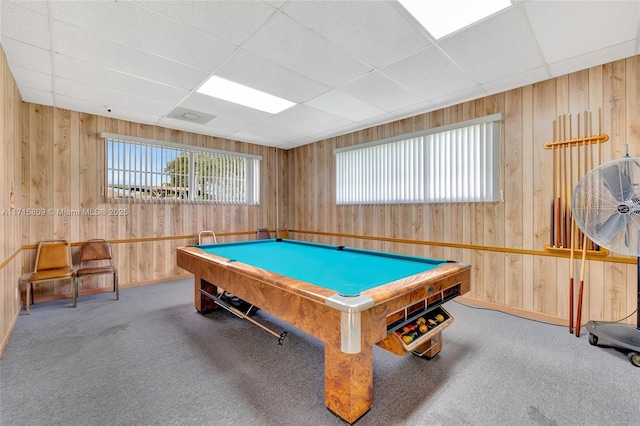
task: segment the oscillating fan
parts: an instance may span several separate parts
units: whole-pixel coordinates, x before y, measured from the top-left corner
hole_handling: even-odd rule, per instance
[[[581,178],[573,191],[572,200],[572,209],[573,217],[580,229],[595,243],[613,252],[638,257],[638,283],[640,283],[640,158],[630,158],[627,153],[625,157],[605,163],[593,169]],[[638,291],[637,326],[615,322],[588,321],[586,328],[589,333],[589,343],[597,346],[599,337],[629,351],[628,357],[633,365],[640,367],[640,285]]]

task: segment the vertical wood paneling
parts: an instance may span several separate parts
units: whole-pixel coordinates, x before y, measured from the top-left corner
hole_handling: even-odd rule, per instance
[[[524,169],[523,168],[523,131],[522,90],[513,90],[505,93],[505,105],[504,138],[502,147],[504,166],[504,230],[505,234],[504,243],[508,247],[521,248],[523,243],[523,210],[522,187]],[[504,303],[509,306],[522,307],[523,287],[522,256],[515,255],[506,257],[505,264]]]
[[[22,105],[19,92],[6,61],[4,50],[0,44],[0,226],[0,264],[6,265],[0,268],[0,354],[6,344],[20,307],[18,296],[18,281],[22,271],[22,257],[19,252],[22,244],[23,222],[22,217],[14,215],[11,209],[12,191],[16,209],[24,207],[24,194],[22,180],[24,176],[23,167],[26,162],[22,155],[22,129],[20,118]]]
[[[118,239],[122,240],[180,235],[196,235],[202,229],[212,229],[218,233],[245,231],[264,226],[275,230],[275,158],[278,153],[276,149],[141,124],[32,104],[24,104],[22,119],[18,120],[14,128],[24,133],[23,142],[17,151],[24,159],[15,163],[27,166],[23,172],[24,180],[25,203],[31,207],[51,208],[79,212],[73,216],[56,214],[28,218],[23,221],[24,244],[34,244],[42,239],[55,237],[64,238],[77,242],[92,238]],[[259,206],[186,204],[138,202],[134,203],[106,203],[104,191],[104,141],[98,136],[104,131],[114,133],[260,155],[263,159],[261,166],[262,190],[262,202]],[[122,286],[185,274],[176,266],[175,251],[178,246],[196,243],[194,239],[130,242],[113,245],[113,252]],[[130,211],[126,216],[92,215],[83,214],[83,209],[105,209],[119,207]],[[83,279],[81,289],[111,286],[111,281],[106,277]],[[36,298],[53,294],[70,292],[70,287],[38,286]],[[33,261],[32,252],[22,257],[21,270],[30,270]],[[77,261],[78,249],[74,249],[74,257]],[[317,208],[321,203],[311,206]]]
[[[534,162],[526,159],[534,159],[533,153],[537,150],[533,143],[534,125],[534,92],[532,84],[523,88],[522,109],[522,180],[521,185],[522,215],[520,216],[522,233],[522,247],[534,247],[534,225],[532,221],[532,213],[535,205],[540,204],[550,206],[549,201],[534,200],[533,194],[535,189],[534,168]],[[522,268],[522,308],[529,311],[534,311],[534,256],[524,256]]]
[[[639,114],[640,58],[634,57],[442,109],[384,125],[377,126],[291,150],[288,154],[290,206],[287,221],[293,229],[400,238],[415,240],[541,251],[549,243],[550,209],[553,193],[553,152],[544,149],[544,144],[553,140],[553,122],[560,114],[572,114],[572,131],[577,135],[577,116],[590,110],[597,128],[597,110],[603,109],[603,131],[616,140],[602,147],[607,156],[614,158],[622,153],[624,141],[629,139],[640,147],[640,127],[630,124]],[[471,203],[404,205],[335,205],[335,187],[326,183],[334,176],[332,149],[350,146],[482,116],[500,111],[505,117],[500,174],[504,203]],[[352,239],[335,239],[336,243],[436,257],[451,257],[471,263],[473,267],[471,297],[484,301],[564,318],[568,317],[569,281],[569,258],[499,253],[492,251],[450,248]],[[583,319],[618,319],[627,314],[635,301],[635,282],[625,265],[589,261],[586,268]],[[580,261],[576,259],[574,276],[579,281]],[[311,235],[302,238],[320,240]],[[577,168],[577,157],[572,159]]]
[[[533,220],[524,218],[524,229],[529,225],[534,232],[533,237],[534,247],[541,248],[549,242],[550,224],[549,206],[552,199],[553,177],[553,164],[552,153],[543,149],[544,144],[553,139],[552,123],[557,116],[558,93],[563,93],[557,86],[564,86],[562,81],[551,80],[534,85],[533,97],[533,133],[532,137],[533,149],[533,199],[540,201],[533,205]],[[534,286],[534,311],[552,314],[556,314],[558,279],[556,275],[557,265],[556,259],[538,259],[534,264],[533,278]]]

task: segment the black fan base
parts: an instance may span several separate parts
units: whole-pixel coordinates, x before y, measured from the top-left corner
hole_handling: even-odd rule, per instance
[[[621,348],[629,351],[628,357],[633,365],[640,367],[640,328],[633,325],[614,322],[588,321],[585,327],[589,333],[589,343],[595,346],[597,346],[601,339],[605,340],[607,344],[610,343]]]

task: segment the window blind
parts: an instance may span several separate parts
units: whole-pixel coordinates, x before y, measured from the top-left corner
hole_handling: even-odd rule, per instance
[[[111,201],[136,202],[179,202],[233,204],[259,204],[259,171],[261,157],[257,156],[151,140],[103,133],[102,136],[105,140],[106,175],[107,199]]]
[[[391,139],[335,150],[336,168],[336,203],[341,204],[465,202],[485,202],[500,200],[499,175],[499,148],[501,115],[497,114],[478,119]]]

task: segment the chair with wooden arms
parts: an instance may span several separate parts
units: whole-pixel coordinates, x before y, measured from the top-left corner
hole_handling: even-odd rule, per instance
[[[199,245],[210,244],[217,244],[217,239],[215,233],[212,231],[207,230],[205,231],[201,231],[199,234],[198,243]]]
[[[43,240],[38,245],[35,263],[34,270],[27,280],[26,284],[26,314],[30,314],[30,305],[34,284],[48,281],[69,279],[72,288],[73,300],[73,307],[76,307],[77,299],[77,290],[73,283],[74,273],[71,254],[71,248],[70,243],[66,240]]]
[[[116,294],[116,300],[119,300],[119,293],[118,274],[117,270],[113,264],[111,246],[109,242],[103,239],[92,239],[83,243],[80,254],[80,263],[79,268],[76,273],[75,288],[76,298],[78,293],[78,280],[83,277],[107,274],[113,275],[113,287]]]
[[[257,230],[257,238],[258,240],[263,239],[270,239],[271,237],[269,232],[267,228],[261,228]]]

